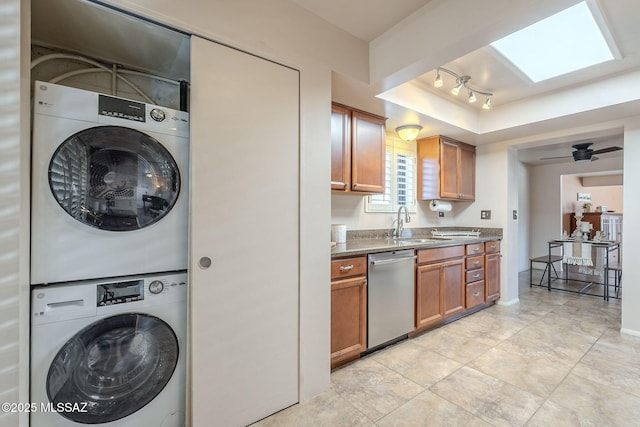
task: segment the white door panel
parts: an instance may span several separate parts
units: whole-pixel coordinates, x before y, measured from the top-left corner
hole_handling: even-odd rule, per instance
[[[298,402],[299,248],[299,76],[297,71],[239,51],[192,36],[191,116],[192,128],[190,254],[191,291],[190,300],[191,323],[192,425],[232,426],[248,424]],[[212,265],[204,270],[199,264],[202,257],[211,258]]]

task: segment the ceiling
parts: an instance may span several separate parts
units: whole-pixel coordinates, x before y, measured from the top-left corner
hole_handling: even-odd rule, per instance
[[[579,89],[640,70],[640,27],[634,17],[640,16],[640,2],[633,0],[587,0],[600,11],[621,58],[573,73],[534,84],[488,45],[468,51],[465,55],[446,63],[437,64],[461,75],[471,75],[470,87],[494,94],[492,111],[480,111],[485,97],[479,96],[477,103],[469,104],[463,94],[456,98],[448,92],[455,84],[455,78],[443,72],[444,87],[438,89],[433,86],[436,74],[435,67],[391,90],[388,97],[383,96],[391,105],[387,107],[388,127],[392,128],[407,123],[407,116],[424,126],[422,137],[438,132],[449,134],[480,144],[500,138],[523,137],[534,132],[536,123],[550,121],[549,113],[540,117],[533,116],[519,123],[513,120],[500,125],[493,123],[487,126],[482,123],[502,114],[509,108],[522,109],[528,103],[538,101],[535,107],[539,110],[547,97],[552,106],[566,93],[574,93]],[[325,0],[321,2],[310,0],[292,0],[344,30],[368,42],[415,18],[421,8],[430,12],[439,6],[440,1],[399,0],[392,2],[381,0]],[[531,164],[541,164],[540,158],[571,154],[573,144],[587,140],[594,142],[594,149],[613,145],[622,146],[622,127],[618,126],[605,131],[597,130],[592,135],[582,133],[558,142],[552,138],[539,141],[540,146],[520,149],[518,155],[521,161]],[[621,101],[619,108],[610,105],[606,114],[613,118],[638,114],[640,108]],[[593,89],[591,93],[594,98],[607,98],[610,94]],[[361,18],[365,2],[367,11],[375,10],[371,17]],[[568,123],[554,126],[572,126],[572,114],[566,114]],[[622,151],[599,156],[606,157],[622,156]],[[415,114],[405,114],[399,106],[409,108]],[[563,160],[548,160],[543,163],[563,162]],[[450,111],[449,118],[444,114],[445,110]]]

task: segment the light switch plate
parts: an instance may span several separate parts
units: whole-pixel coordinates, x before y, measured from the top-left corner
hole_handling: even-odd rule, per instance
[[[481,219],[485,219],[487,220],[491,219],[491,210],[481,210]]]
[[[513,220],[517,220],[518,218],[518,214],[517,210],[513,210]]]

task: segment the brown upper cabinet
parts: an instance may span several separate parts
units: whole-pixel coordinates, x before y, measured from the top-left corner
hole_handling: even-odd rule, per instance
[[[384,193],[385,153],[385,126],[386,118],[361,111],[340,104],[332,103],[331,128],[332,163],[331,172],[331,189],[337,191],[353,192],[360,194]]]
[[[418,151],[418,196],[420,200],[442,199],[447,200],[464,200],[471,201],[475,200],[475,147],[471,145],[443,136],[432,136],[417,141]]]

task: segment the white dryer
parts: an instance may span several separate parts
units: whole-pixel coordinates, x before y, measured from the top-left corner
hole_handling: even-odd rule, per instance
[[[185,112],[49,83],[35,82],[32,154],[32,203],[31,284],[40,284],[148,273],[183,270],[187,267],[189,133],[189,115]]]
[[[131,276],[110,280],[100,280],[34,287],[31,293],[32,302],[31,321],[31,427],[76,427],[89,424],[99,424],[106,427],[128,427],[151,426],[176,427],[185,425],[186,349],[187,323],[187,292],[186,273],[151,276]]]

